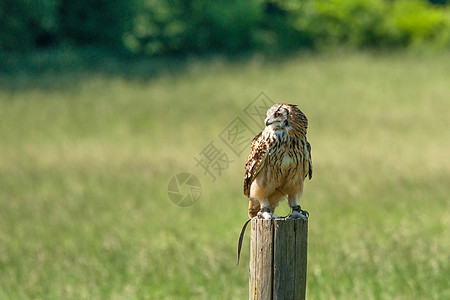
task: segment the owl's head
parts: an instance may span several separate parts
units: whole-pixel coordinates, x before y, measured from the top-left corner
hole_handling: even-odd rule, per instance
[[[268,128],[270,126],[274,129],[281,129],[288,126],[288,122],[289,112],[288,108],[286,104],[276,104],[269,108],[266,115],[265,124]]]
[[[265,121],[266,128],[274,130],[283,130],[296,131],[301,134],[306,134],[306,131],[308,123],[306,116],[298,109],[296,105],[288,104],[275,104],[268,109]]]

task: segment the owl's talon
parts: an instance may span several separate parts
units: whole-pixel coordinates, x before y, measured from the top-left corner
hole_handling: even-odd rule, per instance
[[[309,217],[309,213],[306,211],[301,209],[300,205],[297,205],[292,207],[292,212],[288,218],[289,219],[298,219],[307,220]]]
[[[276,216],[272,213],[268,207],[264,207],[266,208],[263,208],[258,212],[257,217],[259,219],[275,219],[279,217],[277,216]]]
[[[296,211],[295,211],[293,212],[292,212],[288,218],[289,219],[298,219],[305,220],[305,222],[308,218],[308,217],[301,213]]]
[[[271,213],[267,212],[260,212],[262,211],[258,212],[257,217],[259,219],[274,219],[277,217]]]

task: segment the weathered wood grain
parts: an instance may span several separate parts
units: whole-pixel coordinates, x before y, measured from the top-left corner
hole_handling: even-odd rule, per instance
[[[296,299],[305,299],[306,295],[307,256],[308,225],[308,221],[300,221],[295,223],[295,237],[296,249],[295,264],[296,268],[295,277],[295,295],[300,295],[300,298]]]
[[[249,273],[249,299],[305,299],[306,286],[307,234],[307,221],[299,220],[287,220],[283,219],[275,220],[266,220],[254,219],[251,223],[250,268]]]

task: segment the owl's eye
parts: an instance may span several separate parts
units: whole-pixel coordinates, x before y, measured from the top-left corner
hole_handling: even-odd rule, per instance
[[[280,112],[276,112],[275,114],[275,118],[276,116],[277,118],[281,116],[281,113]]]

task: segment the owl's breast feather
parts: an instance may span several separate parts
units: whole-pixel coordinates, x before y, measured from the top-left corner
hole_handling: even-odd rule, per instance
[[[294,163],[293,159],[288,155],[286,153],[282,159],[281,165],[281,169],[287,169],[291,168],[294,164]]]

